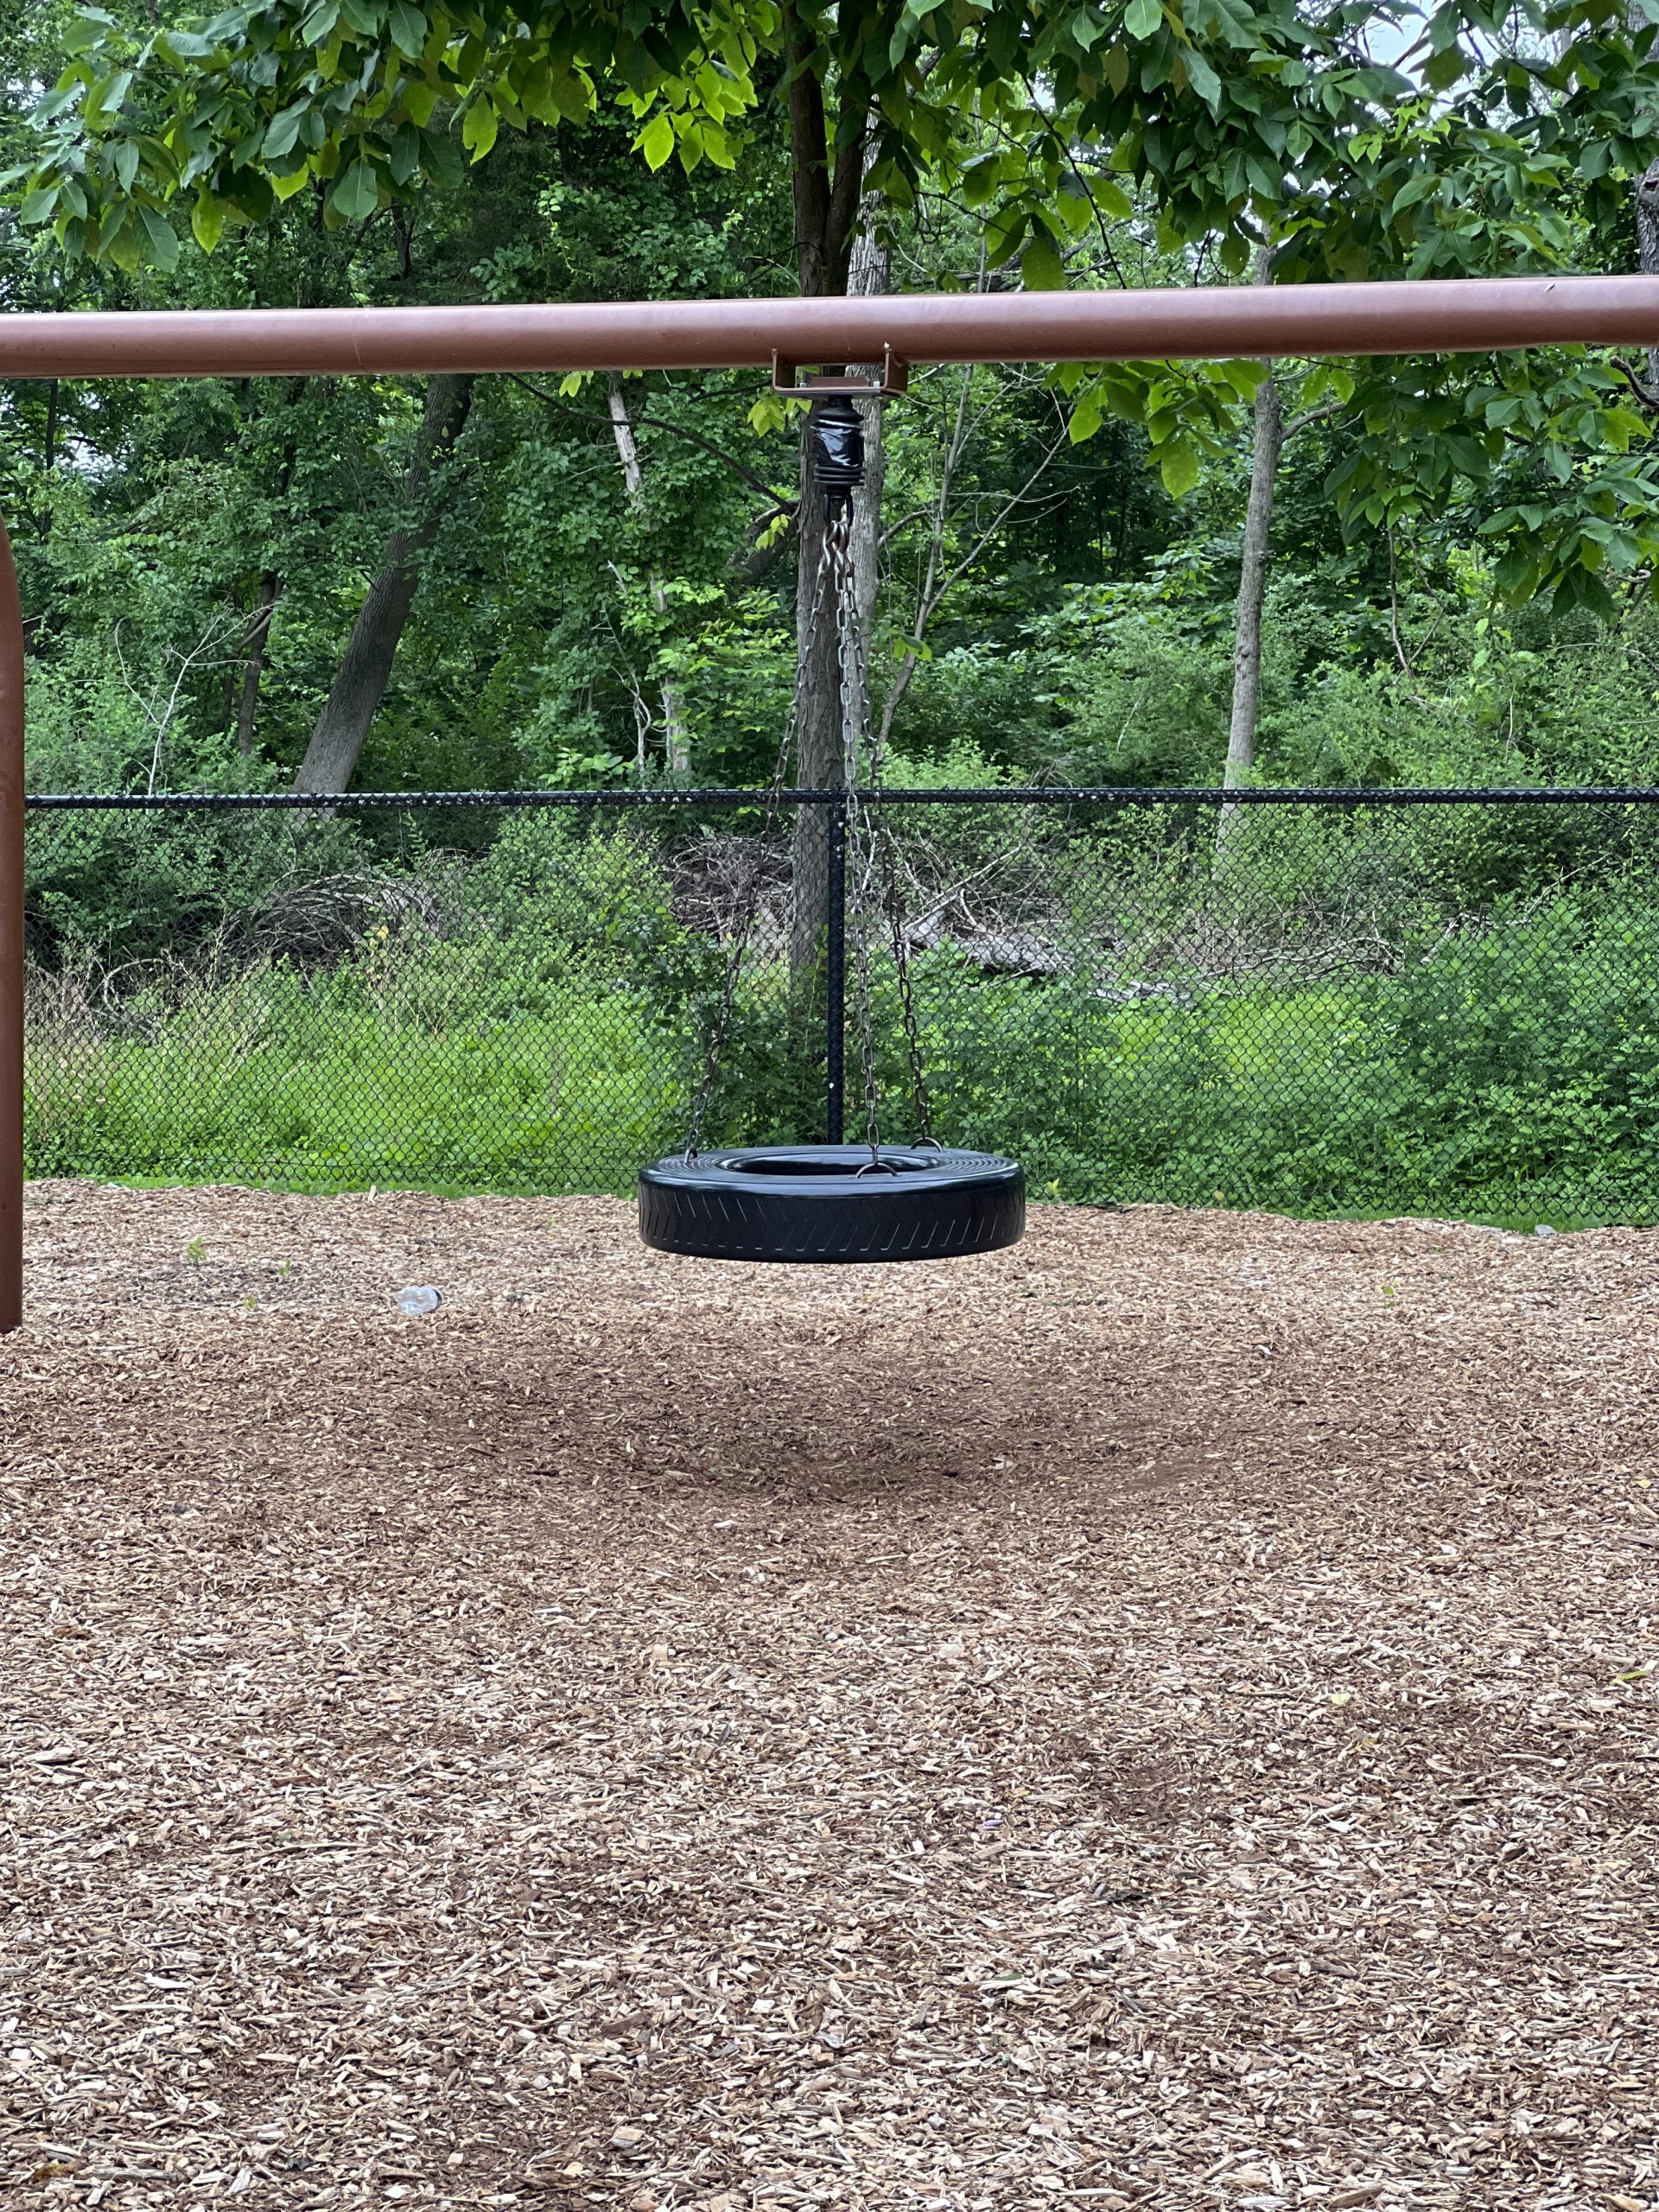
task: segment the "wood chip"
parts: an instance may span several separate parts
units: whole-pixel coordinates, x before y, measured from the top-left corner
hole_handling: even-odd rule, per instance
[[[705,1265],[644,1252],[619,1203],[127,1190],[59,1183],[30,1190],[28,1323],[0,1344],[0,1748],[7,1792],[0,1973],[0,2193],[107,2207],[604,2206],[640,2212],[1028,2212],[1028,2207],[1651,2208],[1656,2048],[1659,1236],[1618,1230],[1538,1241],[1471,1227],[1038,1208],[1023,1246],[971,1262],[821,1271]],[[410,1283],[441,1289],[436,1313],[399,1312]]]

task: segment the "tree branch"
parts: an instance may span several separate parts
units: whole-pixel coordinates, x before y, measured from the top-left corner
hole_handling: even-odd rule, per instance
[[[641,411],[632,415],[634,425],[660,429],[700,448],[728,467],[776,508],[793,509],[793,500],[713,442],[677,423]],[[612,416],[579,406],[556,394],[548,394],[516,372],[508,372],[509,380],[520,385],[543,404],[562,410],[581,419],[611,427]]]
[[[1638,402],[1649,410],[1659,410],[1659,394],[1644,385],[1627,365],[1621,361],[1615,361],[1613,365],[1628,383]]]
[[[1306,410],[1292,418],[1283,429],[1281,442],[1287,442],[1299,431],[1314,423],[1339,414],[1349,404],[1347,400],[1333,399],[1317,406]]]

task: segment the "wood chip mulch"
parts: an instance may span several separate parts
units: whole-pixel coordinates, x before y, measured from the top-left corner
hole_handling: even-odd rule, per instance
[[[1243,1215],[1039,1209],[1016,1250],[950,1266],[813,1271],[702,1265],[643,1252],[619,1203],[116,1190],[60,1182],[30,1192],[30,1318],[0,1349],[0,2202],[122,2207],[420,2205],[759,2212],[796,2208],[1561,2208],[1658,2207],[1659,1234],[1627,1230],[1539,1239],[1428,1223],[1327,1226]],[[405,1319],[397,1291],[430,1283],[442,1308]]]

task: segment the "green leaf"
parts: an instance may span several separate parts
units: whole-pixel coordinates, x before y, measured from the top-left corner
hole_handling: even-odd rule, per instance
[[[418,171],[420,151],[420,135],[412,124],[404,123],[393,137],[388,168],[393,182],[400,187],[408,186]]]
[[[368,162],[360,160],[353,163],[345,172],[328,195],[327,205],[340,218],[347,221],[364,221],[378,207],[379,188],[375,171]]]
[[[428,34],[428,25],[424,15],[407,0],[392,0],[391,13],[391,29],[394,43],[410,60],[418,60],[423,51]]]
[[[19,219],[23,225],[32,226],[49,221],[60,199],[60,188],[55,184],[38,186],[25,197],[19,210]]]
[[[672,154],[675,142],[672,121],[666,111],[658,109],[639,135],[636,143],[652,171],[662,169]]]
[[[461,134],[462,143],[469,150],[474,162],[481,161],[493,148],[498,134],[499,120],[493,101],[486,95],[480,95],[467,108],[462,123]]]
[[[279,159],[294,149],[309,103],[300,101],[282,111],[267,127],[262,147],[262,157],[267,160]]]
[[[1188,48],[1183,52],[1181,59],[1192,89],[1213,113],[1219,110],[1222,94],[1221,80],[1211,64],[1194,49]]]
[[[192,227],[194,237],[204,251],[210,253],[214,250],[223,232],[226,213],[226,202],[204,191],[199,195],[192,212]]]
[[[1395,197],[1392,205],[1392,212],[1395,215],[1427,198],[1439,188],[1440,179],[1436,174],[1430,172],[1414,176]]]
[[[995,195],[1001,174],[1001,156],[983,154],[969,162],[961,173],[959,189],[963,204],[972,209],[988,204]]]
[[[1534,560],[1526,546],[1515,546],[1497,564],[1493,572],[1494,583],[1501,596],[1512,602],[1529,596],[1535,588],[1538,574]]]
[[[1181,498],[1197,484],[1200,473],[1200,458],[1194,449],[1180,439],[1171,439],[1160,448],[1159,458],[1160,472],[1165,486],[1173,498]]]
[[[1149,40],[1163,23],[1163,13],[1158,0],[1130,0],[1124,18],[1124,27],[1131,37],[1139,41]]]
[[[1043,229],[1036,229],[1024,251],[1020,264],[1022,280],[1027,289],[1032,290],[1063,290],[1065,282],[1065,265],[1052,238]]]
[[[62,34],[62,43],[65,52],[71,56],[77,56],[92,50],[102,44],[105,32],[116,29],[115,18],[101,8],[92,6],[79,9]]]
[[[162,33],[156,39],[156,50],[167,60],[176,67],[191,62],[207,60],[218,51],[214,40],[201,35],[176,30]]]
[[[734,170],[737,165],[737,150],[722,126],[716,122],[706,121],[700,127],[699,140],[702,154],[715,167],[727,171]]]
[[[988,223],[983,238],[989,266],[1001,268],[1012,259],[1025,236],[1031,219],[1028,209],[1004,208]]]
[[[96,83],[83,99],[82,115],[90,128],[99,130],[110,118],[118,113],[131,86],[133,73],[130,68],[115,73]]]
[[[1096,202],[1103,215],[1116,220],[1125,221],[1132,219],[1135,210],[1129,194],[1111,177],[1103,175],[1091,179],[1091,187]]]
[[[170,272],[176,265],[179,255],[179,241],[168,221],[156,210],[140,206],[134,212],[144,257],[164,272]]]
[[[450,189],[460,186],[465,173],[460,155],[452,139],[445,132],[425,129],[420,133],[423,159],[423,165],[427,175],[442,188]]]
[[[1097,432],[1103,416],[1103,403],[1098,391],[1090,391],[1084,394],[1075,404],[1071,410],[1068,426],[1069,441],[1074,445],[1084,442]]]
[[[99,243],[99,257],[113,264],[125,273],[137,275],[142,264],[137,234],[133,224],[124,217],[104,232]]]

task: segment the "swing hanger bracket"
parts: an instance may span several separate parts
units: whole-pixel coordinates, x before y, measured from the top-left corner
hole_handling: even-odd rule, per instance
[[[772,392],[807,399],[841,395],[888,399],[902,397],[908,389],[909,363],[885,346],[879,378],[864,376],[799,375],[802,363],[785,358],[774,350],[772,355]]]

